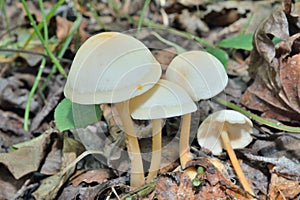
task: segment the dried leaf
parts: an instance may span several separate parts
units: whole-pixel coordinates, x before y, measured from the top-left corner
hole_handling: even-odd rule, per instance
[[[16,179],[18,179],[27,174],[32,172],[37,171],[40,165],[43,160],[47,150],[51,141],[51,135],[54,134],[49,131],[49,132],[44,133],[41,137],[33,141],[35,142],[30,145],[26,146],[24,146],[16,150],[9,153],[1,153],[0,156],[0,163],[4,164],[6,166]]]
[[[42,167],[41,168],[40,173],[48,175],[52,175],[58,173],[61,167],[61,165],[62,159],[61,161],[62,155],[62,142],[61,138],[57,138],[53,143],[51,147],[51,149],[46,158]]]
[[[83,172],[79,172],[72,177],[74,177],[71,181],[74,187],[78,187],[79,184],[83,182],[88,183],[93,183],[93,182],[101,184],[102,183],[108,180],[111,176],[110,170],[108,169],[104,169],[100,168],[98,169],[94,169]]]
[[[299,48],[292,48],[297,46],[300,34],[296,34],[290,37],[289,36],[289,27],[293,25],[287,18],[289,15],[280,10],[277,10],[264,22],[259,26],[254,35],[254,47],[250,57],[249,71],[253,78],[255,79],[252,85],[247,89],[242,98],[241,103],[250,108],[263,112],[262,116],[265,117],[281,121],[295,122],[300,123],[300,103],[299,99],[300,83],[300,70],[299,65],[300,59]],[[272,41],[272,37],[276,37],[283,40],[275,46]]]
[[[26,82],[26,80],[21,80],[23,79],[23,78],[19,76],[12,76],[5,79],[1,79],[0,77],[0,105],[7,108],[11,107],[25,109],[27,101],[29,94],[29,90],[25,88],[24,87],[24,81]],[[37,95],[34,95],[31,102],[30,111],[34,113],[38,110],[39,110],[40,104],[38,100],[39,99]]]
[[[125,138],[124,132],[119,139],[115,141],[105,135],[102,128],[101,123],[97,123],[93,126],[89,126],[85,128],[79,128],[72,130],[73,134],[80,140],[87,150],[95,150],[103,152],[99,155],[94,155],[94,157],[102,163],[105,164],[111,168],[115,169],[120,172],[124,172],[128,171],[130,162],[127,152],[119,146],[124,142]]]
[[[183,199],[189,200],[190,199],[194,199],[194,195],[193,186],[191,181],[189,177],[184,173],[175,173],[171,175],[172,176],[163,175],[158,178],[155,191],[157,195],[157,199],[159,200],[172,199],[176,200]]]
[[[291,180],[285,178],[277,175],[278,174],[272,173],[271,177],[271,181],[269,187],[269,191],[268,196],[270,199],[279,200],[292,199],[296,199],[298,196],[299,198],[300,190],[300,185],[299,181]]]
[[[0,199],[12,199],[14,198],[16,193],[23,183],[25,181],[21,179],[19,180],[14,179],[13,177],[8,170],[2,167],[1,166],[0,175]]]
[[[253,155],[249,153],[245,153],[245,156],[251,160],[255,161],[259,161],[270,164],[274,165],[273,169],[271,170],[274,172],[289,179],[294,180],[300,181],[300,165],[289,159],[285,157],[275,158],[265,157]]]
[[[64,140],[63,150],[62,165],[62,170],[58,173],[44,179],[39,187],[33,194],[36,200],[37,199],[55,199],[55,196],[56,198],[58,192],[61,188],[74,172],[76,165],[72,167],[68,170],[66,171],[64,170],[72,161],[76,159],[77,155],[81,153],[83,151],[83,147],[81,146],[79,142],[71,138],[65,137]]]

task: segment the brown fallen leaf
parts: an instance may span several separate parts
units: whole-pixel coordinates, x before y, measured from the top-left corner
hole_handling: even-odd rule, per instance
[[[73,25],[73,22],[69,21],[66,19],[59,16],[56,16],[57,29],[56,30],[56,35],[58,39],[62,40],[67,36]],[[84,30],[87,25],[87,23],[83,22],[81,22],[79,28],[80,44],[81,44],[88,39],[89,35],[85,30]],[[74,52],[76,46],[75,43],[75,37],[72,46],[71,44],[71,48]],[[76,35],[75,33],[74,35]]]
[[[300,122],[300,103],[299,99],[300,83],[300,52],[298,42],[300,38],[300,33],[290,36],[289,35],[289,27],[294,26],[296,22],[289,20],[289,14],[279,9],[276,11],[259,26],[254,35],[253,44],[254,42],[254,48],[250,55],[249,71],[254,81],[250,87],[248,87],[241,100],[242,104],[251,109],[261,111],[263,117],[287,122],[298,123]],[[271,41],[272,37],[280,38],[282,41],[276,45]]]
[[[0,199],[12,199],[14,198],[16,193],[20,187],[21,187],[24,182],[24,179],[17,180],[13,178],[13,177],[9,172],[9,171],[2,166],[1,165],[0,176]]]
[[[37,199],[55,199],[57,195],[57,194],[61,188],[66,182],[74,172],[76,167],[76,163],[74,166],[69,166],[76,158],[79,154],[83,152],[83,146],[77,141],[71,138],[67,137],[65,137],[63,143],[63,147],[62,152],[63,152],[61,169],[62,170],[57,173],[42,180],[41,184],[36,191],[33,192],[33,196]]]
[[[156,184],[156,188],[155,190],[157,199],[160,200],[171,199],[178,200],[182,200],[187,199],[185,200],[195,199],[194,194],[193,187],[192,183],[190,179],[185,173],[178,172],[176,173],[172,173],[169,175],[163,175],[159,176]]]
[[[38,170],[42,161],[43,161],[45,156],[47,152],[47,148],[48,148],[51,141],[51,135],[55,134],[55,132],[48,131],[50,132],[46,132],[38,138],[32,141],[32,143],[28,145],[22,147],[16,150],[9,153],[1,153],[0,156],[0,163],[4,164],[6,166],[16,179],[18,179],[25,175]]]
[[[277,173],[272,173],[269,188],[268,197],[273,200],[279,200],[292,199],[296,199],[299,197],[300,193],[300,183],[299,181],[291,180],[288,179],[276,174]]]
[[[83,182],[88,183],[90,183],[95,182],[100,184],[106,181],[111,177],[111,173],[109,169],[105,169],[99,168],[97,169],[93,169],[86,171],[79,171],[71,177],[71,182],[74,187],[78,187],[79,184]]]

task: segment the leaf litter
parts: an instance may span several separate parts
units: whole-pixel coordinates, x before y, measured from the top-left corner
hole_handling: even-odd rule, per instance
[[[0,51],[1,66],[8,66],[3,70],[0,87],[0,131],[1,156],[0,199],[32,198],[41,199],[84,199],[130,197],[136,198],[163,199],[169,198],[180,199],[231,198],[246,199],[245,193],[241,189],[225,153],[214,160],[208,151],[192,143],[192,151],[195,157],[191,165],[204,168],[204,172],[196,177],[202,182],[196,187],[178,167],[175,149],[166,148],[164,153],[167,165],[162,169],[155,182],[135,190],[129,189],[127,172],[129,167],[122,130],[119,126],[117,116],[111,116],[114,110],[108,105],[102,106],[103,117],[99,122],[79,131],[80,135],[74,137],[78,140],[69,139],[67,135],[76,136],[75,129],[67,133],[61,133],[52,128],[53,110],[61,99],[64,82],[59,77],[46,80],[47,76],[51,71],[51,67],[47,66],[42,77],[42,82],[49,81],[43,95],[36,94],[31,103],[31,128],[29,133],[22,129],[23,120],[20,114],[24,111],[29,92],[34,80],[41,57],[37,54],[30,55],[23,53],[14,58],[16,53]],[[146,10],[146,17],[156,23],[167,23],[170,27],[179,29],[204,38],[219,47],[210,51],[218,51],[227,63],[230,74],[230,84],[223,94],[232,102],[241,103],[253,111],[260,111],[263,117],[269,118],[278,122],[287,122],[295,125],[299,125],[299,69],[299,34],[298,13],[299,3],[296,3],[290,13],[275,2],[271,3],[246,1],[242,2],[180,1],[167,1],[165,5],[157,1]],[[259,199],[291,199],[299,197],[299,138],[291,133],[279,133],[267,127],[261,127],[259,123],[256,128],[255,141],[248,147],[236,151],[241,164]],[[76,2],[79,14],[84,15],[78,33],[79,37],[74,37],[70,46],[63,57],[70,61],[81,43],[91,35],[103,30],[122,31],[136,26],[133,22],[144,4],[128,0],[127,5],[115,0],[115,5],[101,2],[91,4],[99,15],[97,20],[90,7]],[[55,23],[50,23],[51,34],[55,37],[52,50],[55,52],[67,35],[73,23],[72,6],[65,3],[55,17]],[[201,101],[198,112],[193,118],[191,131],[195,131],[203,119],[212,112],[221,109],[220,105],[210,101]],[[173,46],[165,45],[151,51],[163,65],[163,70],[177,53]],[[180,118],[165,121],[164,139],[167,143],[174,138],[178,137],[177,132],[180,125]],[[18,12],[23,7],[17,2],[18,7],[7,6],[7,12],[10,20],[21,26],[29,23],[24,20],[25,12]],[[188,43],[184,37],[172,38],[172,34],[156,31],[163,38],[185,48],[204,49],[205,45],[190,46],[197,42]],[[249,58],[250,40],[251,35],[247,35],[246,46],[229,46],[224,39],[234,37],[241,39],[241,33],[251,34],[254,30],[253,49]],[[135,126],[139,130],[143,149],[151,144],[148,137],[151,124],[144,122],[136,122]],[[99,149],[100,145],[102,154],[85,158],[67,171],[63,170],[84,150]],[[8,46],[15,48],[17,43],[22,44],[32,30],[25,26],[21,32],[16,31],[18,41]],[[152,47],[157,47],[157,39],[147,30],[141,39]],[[42,52],[40,44],[32,42],[26,50],[32,52]],[[30,3],[30,7],[37,19],[41,20],[41,13],[36,5]],[[122,15],[126,12],[132,17],[132,21],[126,21]],[[167,21],[163,21],[161,8],[166,11]],[[52,2],[45,2],[46,9],[53,7]],[[0,34],[1,39],[9,38],[7,34]],[[249,79],[254,80],[245,92]],[[273,37],[280,38],[280,42],[275,44]],[[261,25],[257,26],[264,18],[268,18]],[[245,69],[249,66],[250,77]],[[216,16],[225,19],[216,21]],[[273,12],[271,18],[265,17]],[[254,19],[249,20],[252,14]],[[105,24],[99,24],[99,20]]]

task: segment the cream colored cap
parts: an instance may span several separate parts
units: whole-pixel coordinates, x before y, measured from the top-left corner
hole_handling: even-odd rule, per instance
[[[172,82],[165,80],[159,80],[154,87],[149,90],[145,93],[130,100],[130,106],[131,114],[134,119],[141,119],[145,120],[154,119],[166,118],[183,115],[189,113],[196,111],[197,107],[193,101],[185,91],[179,86]]]
[[[252,124],[251,120],[242,114],[236,111],[230,110],[222,110],[212,114],[205,119],[201,124],[198,130],[197,137],[199,145],[208,149],[211,150],[214,155],[219,155],[222,151],[222,143],[220,135],[223,130],[226,129],[233,148],[234,149],[242,148],[248,145],[252,140],[250,133],[252,133]]]
[[[117,103],[127,100],[143,93],[150,89],[159,79],[161,75],[161,67],[149,50],[143,43],[131,36],[115,32],[104,32],[90,37],[79,49],[73,61],[64,90],[65,97],[72,101],[81,104]]]
[[[201,99],[207,99],[212,97],[216,95],[222,91],[226,86],[228,81],[228,77],[223,65],[219,60],[212,55],[206,52],[202,51],[189,51],[178,55],[172,60],[167,69],[166,75],[166,79],[176,83],[187,91],[194,101],[198,101]]]

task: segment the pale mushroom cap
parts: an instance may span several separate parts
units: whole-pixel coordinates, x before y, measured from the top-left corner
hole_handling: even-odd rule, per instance
[[[194,101],[198,101],[201,99],[207,99],[211,98],[221,92],[226,86],[228,81],[228,77],[223,65],[219,60],[212,55],[206,52],[202,51],[189,51],[178,55],[172,60],[167,69],[166,75],[166,79],[176,83],[187,91]]]
[[[158,81],[161,75],[161,67],[146,46],[138,40],[130,36],[121,33],[113,32],[105,32],[90,37],[79,49],[73,61],[64,90],[64,93],[67,98],[76,103],[85,104],[115,103],[124,101],[146,92],[149,89]]]
[[[142,120],[157,119],[178,116],[193,112],[197,110],[197,107],[193,101],[185,91],[181,87],[174,83],[166,80],[159,80],[154,87],[149,90],[145,93],[130,100],[130,106],[131,114],[134,119],[144,119]]]
[[[249,144],[252,140],[250,133],[252,133],[252,124],[251,120],[242,114],[236,111],[230,110],[222,110],[212,114],[205,119],[201,124],[198,130],[197,137],[199,145],[208,149],[211,150],[214,155],[219,155],[222,151],[222,143],[220,135],[223,129],[226,127],[227,132],[231,142],[233,149],[243,148]]]

